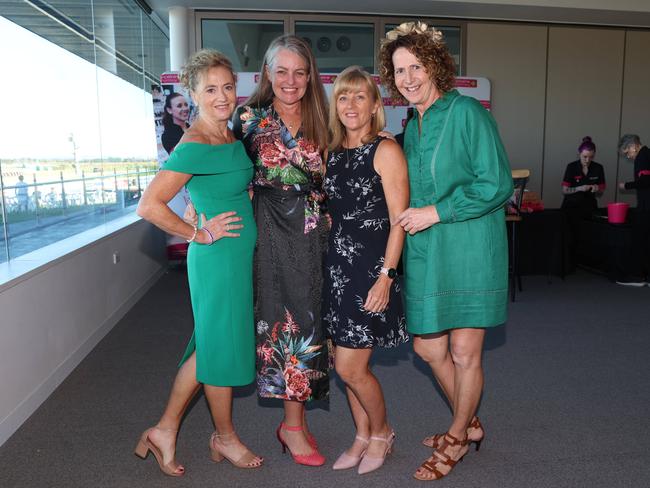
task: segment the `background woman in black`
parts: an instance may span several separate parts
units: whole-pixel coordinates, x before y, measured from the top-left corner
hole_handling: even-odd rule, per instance
[[[561,208],[575,210],[583,217],[589,217],[592,212],[598,208],[597,197],[601,196],[605,189],[605,179],[603,166],[593,160],[596,151],[596,147],[591,138],[586,135],[578,148],[579,159],[568,164],[565,173],[562,183],[562,190],[565,197]]]
[[[565,211],[568,227],[567,232],[569,249],[573,260],[575,263],[579,229],[581,220],[590,218],[591,214],[598,208],[597,197],[601,196],[605,188],[605,179],[603,166],[593,160],[596,151],[596,147],[591,138],[586,135],[578,148],[579,159],[568,164],[562,182],[562,188],[564,199],[561,208]]]
[[[619,266],[616,279],[618,284],[637,286],[645,286],[650,278],[650,149],[641,143],[639,136],[635,134],[626,134],[619,140],[619,150],[627,159],[634,162],[634,180],[619,184],[620,190],[636,190],[637,196],[637,206],[632,219],[635,251],[634,261],[638,263],[638,269],[633,273],[622,271]]]

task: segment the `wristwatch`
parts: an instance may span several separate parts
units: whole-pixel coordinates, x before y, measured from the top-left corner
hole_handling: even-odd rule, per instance
[[[387,268],[383,267],[380,269],[380,273],[384,274],[389,277],[387,278],[393,279],[397,276],[397,272],[396,269],[392,268]]]

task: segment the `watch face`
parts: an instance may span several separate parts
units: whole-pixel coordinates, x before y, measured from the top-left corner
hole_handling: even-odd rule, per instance
[[[388,268],[388,273],[387,273],[389,278],[393,279],[397,276],[397,272],[395,269],[391,268],[389,270]]]

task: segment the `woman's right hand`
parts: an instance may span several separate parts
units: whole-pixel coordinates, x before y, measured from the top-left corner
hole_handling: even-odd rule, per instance
[[[219,214],[208,221],[203,213],[200,214],[201,229],[207,229],[214,239],[214,242],[224,237],[238,237],[241,235],[231,230],[238,230],[244,227],[243,224],[237,224],[243,219],[234,211],[230,211]],[[201,232],[200,237],[200,244],[210,244],[210,236],[208,236],[206,232]]]

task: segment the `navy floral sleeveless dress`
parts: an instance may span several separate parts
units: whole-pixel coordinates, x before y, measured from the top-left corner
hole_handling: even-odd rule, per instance
[[[324,273],[323,312],[328,334],[336,345],[350,348],[395,347],[409,340],[406,332],[399,276],[392,283],[388,307],[381,313],[372,313],[362,309],[368,292],[375,282],[382,266],[390,229],[389,216],[380,176],[375,170],[373,164],[375,153],[382,139],[378,138],[359,147],[330,152],[327,163],[327,171],[324,187],[328,197],[328,207],[332,220],[332,224]]]
[[[321,205],[325,197],[322,190],[323,162],[317,147],[298,132],[294,138],[270,104],[265,107],[242,107],[236,112],[233,122],[234,134],[241,139],[255,167],[253,182],[253,204],[258,234],[254,260],[254,311],[256,327],[257,365],[257,389],[260,397],[300,401],[320,400],[328,397],[329,389],[328,369],[329,359],[326,337],[321,318],[322,267],[327,241],[328,223],[322,216]]]

